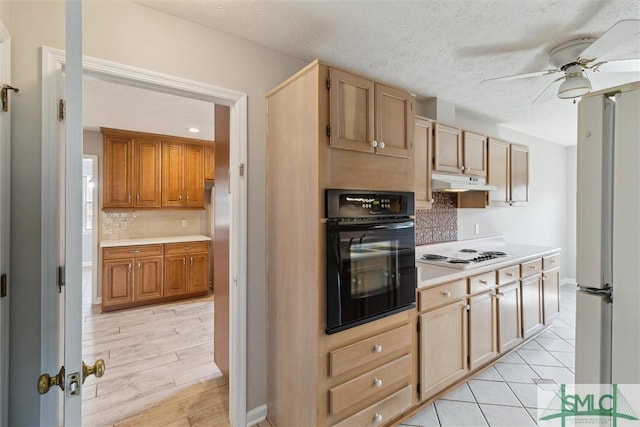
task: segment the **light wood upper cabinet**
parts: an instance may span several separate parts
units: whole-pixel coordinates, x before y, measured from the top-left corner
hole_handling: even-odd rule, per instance
[[[133,158],[133,191],[134,195],[133,206],[149,208],[161,206],[161,142],[154,140],[135,139],[133,142],[134,151]]]
[[[378,83],[358,75],[337,69],[330,68],[330,146],[335,148],[400,157],[412,157],[413,118],[413,96],[407,92]]]
[[[432,130],[430,121],[420,117],[415,117],[414,139],[415,143],[414,148],[415,182],[415,186],[414,190],[416,207],[430,209],[432,204],[431,177],[432,156],[431,154],[432,148]]]
[[[103,139],[104,165],[104,199],[103,204],[104,208],[126,208],[133,207],[133,180],[132,176],[133,170],[132,166],[133,156],[133,144],[131,139],[127,138],[105,135]]]
[[[523,206],[527,204],[529,191],[528,174],[529,151],[528,147],[516,144],[512,144],[493,138],[489,138],[488,145],[488,184],[496,186],[497,190],[489,192],[489,204],[493,206]]]
[[[207,145],[204,149],[204,176],[205,180],[215,180],[215,147],[212,145]]]
[[[460,129],[448,126],[438,123],[433,123],[433,157],[434,155],[433,168],[433,172],[443,172],[459,174],[463,173],[463,156],[462,133]]]
[[[487,173],[487,138],[483,135],[478,134],[467,131],[463,131],[463,160],[464,174],[473,176],[486,177]]]

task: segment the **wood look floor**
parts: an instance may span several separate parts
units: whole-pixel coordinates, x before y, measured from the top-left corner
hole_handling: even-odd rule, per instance
[[[175,427],[198,426],[228,426],[228,383],[213,361],[213,296],[156,305],[102,314],[90,304],[90,274],[87,269],[83,273],[83,293],[85,297],[83,307],[83,358],[88,365],[100,358],[105,359],[106,371],[102,378],[89,377],[83,387],[82,426],[171,426]]]

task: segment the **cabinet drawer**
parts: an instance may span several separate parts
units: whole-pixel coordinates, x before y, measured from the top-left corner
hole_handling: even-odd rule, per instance
[[[390,390],[392,386],[404,381],[406,385],[409,382],[411,373],[411,355],[406,355],[399,358],[336,387],[330,389],[330,410],[332,414],[336,414],[356,403],[369,397],[370,396],[383,390]]]
[[[370,426],[373,427],[389,423],[387,422],[401,414],[406,410],[411,407],[411,392],[412,386],[408,385],[400,390],[385,398],[337,424],[333,427],[350,427],[361,426],[366,427]]]
[[[556,254],[548,256],[542,258],[542,269],[545,270],[545,271],[559,266],[559,254]]]
[[[541,258],[520,264],[521,269],[520,272],[521,278],[525,278],[529,276],[533,275],[542,271],[542,259]]]
[[[375,336],[330,352],[329,354],[330,368],[330,376],[334,377],[351,370],[357,367],[382,358],[395,351],[405,348],[409,351],[411,344],[411,329],[409,325],[403,326]]]
[[[456,281],[448,283],[431,288],[419,291],[419,309],[421,312],[444,305],[464,297],[466,293],[465,279],[461,279]]]
[[[163,249],[162,245],[137,245],[135,246],[129,246],[117,247],[103,248],[103,259],[107,260],[110,259],[117,259],[152,256],[158,256],[163,254]]]
[[[209,242],[186,242],[182,243],[173,243],[164,245],[165,255],[179,254],[184,254],[200,252],[204,252],[208,251],[209,247]]]
[[[520,268],[519,264],[514,266],[507,267],[498,270],[497,277],[498,281],[498,285],[501,285],[509,283],[519,279],[520,277]]]
[[[472,294],[490,289],[494,287],[496,283],[496,275],[495,271],[489,272],[470,277],[469,278],[469,294]]]

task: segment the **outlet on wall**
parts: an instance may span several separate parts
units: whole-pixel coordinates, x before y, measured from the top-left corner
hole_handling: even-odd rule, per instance
[[[475,224],[474,227],[474,234],[477,235],[480,233],[480,228],[479,224]]]
[[[187,226],[187,221],[186,219],[182,219],[181,222],[181,226],[182,228],[186,228]]]

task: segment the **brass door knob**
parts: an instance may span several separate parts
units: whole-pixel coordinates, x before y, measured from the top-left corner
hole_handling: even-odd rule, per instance
[[[83,385],[88,376],[94,375],[98,378],[103,376],[106,368],[105,363],[103,359],[98,359],[93,366],[87,366],[83,360],[82,369],[83,374],[82,377],[82,381]]]
[[[57,385],[64,391],[64,384],[65,374],[64,367],[61,367],[60,371],[55,375],[53,377],[48,374],[43,374],[39,376],[38,383],[38,390],[39,394],[46,394],[50,389],[52,387]]]

